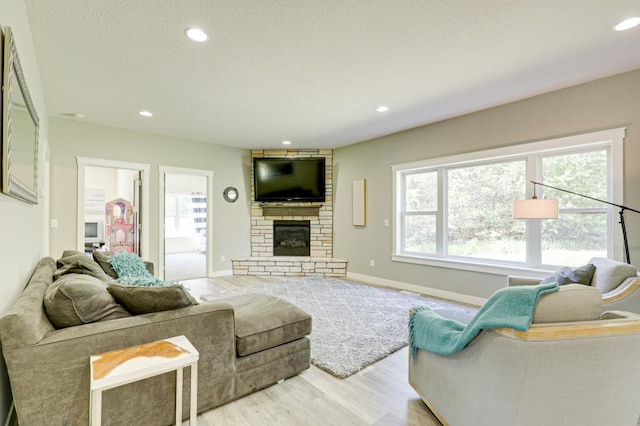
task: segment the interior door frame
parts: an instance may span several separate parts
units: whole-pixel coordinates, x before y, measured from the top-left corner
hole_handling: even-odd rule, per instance
[[[206,177],[207,183],[207,188],[206,192],[207,202],[206,224],[207,228],[206,239],[207,246],[206,255],[206,277],[213,277],[213,262],[214,258],[213,253],[213,232],[212,228],[213,220],[213,178],[214,172],[210,170],[185,168],[158,165],[158,169],[159,183],[158,187],[159,191],[158,195],[159,203],[158,214],[159,212],[158,223],[158,268],[157,275],[164,280],[165,256],[165,232],[164,228],[165,214],[165,190],[166,174],[180,174]]]
[[[119,169],[137,170],[142,173],[142,195],[141,206],[142,210],[141,223],[148,228],[149,220],[149,208],[150,164],[139,163],[83,157],[76,157],[78,166],[77,175],[77,240],[76,245],[78,251],[84,251],[84,206],[85,182],[86,166],[114,168]],[[142,232],[140,257],[144,259],[149,259],[149,232]]]

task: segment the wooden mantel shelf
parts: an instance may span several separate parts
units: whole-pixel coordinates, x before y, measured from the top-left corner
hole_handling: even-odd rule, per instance
[[[319,205],[317,206],[262,206],[263,217],[264,216],[319,216],[319,209],[322,207]]]

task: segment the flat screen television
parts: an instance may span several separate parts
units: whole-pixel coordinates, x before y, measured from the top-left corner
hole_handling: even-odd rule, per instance
[[[296,201],[325,202],[325,157],[311,157],[309,158],[255,158],[253,162],[255,202],[268,202]]]
[[[104,235],[104,222],[100,220],[94,220],[90,221],[84,221],[84,243],[100,243],[104,242],[103,233]]]

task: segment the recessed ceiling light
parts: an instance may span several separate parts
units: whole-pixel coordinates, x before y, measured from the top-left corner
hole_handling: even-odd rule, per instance
[[[639,25],[640,25],[640,17],[632,17],[621,22],[612,28],[616,31],[624,31],[635,27]]]
[[[144,111],[139,111],[139,115],[146,117],[152,117],[153,115],[153,113],[149,111],[143,110]]]
[[[208,39],[208,35],[203,31],[197,28],[190,28],[185,30],[185,33],[187,37],[194,41],[199,42],[203,42],[207,40]]]
[[[288,140],[285,140],[281,142],[283,143],[281,144],[286,145],[291,145],[292,142]]]
[[[379,112],[385,112],[389,111],[389,108],[386,106],[380,106],[376,108],[376,111]]]

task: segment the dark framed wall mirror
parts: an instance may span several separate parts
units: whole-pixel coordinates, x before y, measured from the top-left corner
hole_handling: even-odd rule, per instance
[[[2,105],[2,191],[7,194],[26,202],[34,204],[38,203],[38,171],[39,119],[30,96],[18,54],[17,48],[10,27],[2,27],[3,46]]]

